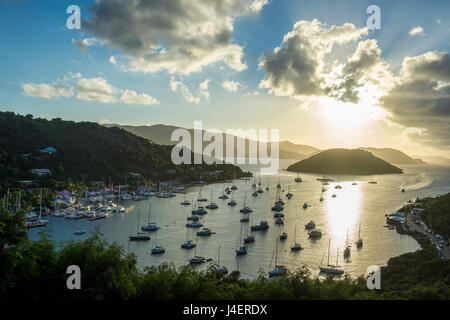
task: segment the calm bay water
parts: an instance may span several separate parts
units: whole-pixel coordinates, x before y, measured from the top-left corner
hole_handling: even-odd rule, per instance
[[[336,263],[336,255],[339,248],[339,263],[347,273],[357,276],[364,273],[369,265],[385,265],[389,258],[419,249],[418,243],[411,237],[385,228],[385,214],[393,212],[405,204],[407,200],[427,196],[433,196],[450,192],[450,167],[429,165],[403,166],[405,174],[372,176],[379,184],[369,184],[370,176],[328,176],[337,180],[326,186],[327,191],[323,193],[324,201],[319,201],[322,186],[315,174],[301,174],[303,183],[294,183],[295,174],[280,170],[279,175],[259,177],[259,170],[256,166],[242,165],[243,170],[255,171],[256,183],[260,178],[264,192],[258,198],[251,197],[253,180],[247,181],[237,180],[235,184],[239,189],[233,192],[233,197],[239,204],[233,208],[227,205],[229,200],[218,199],[225,187],[232,184],[213,184],[202,187],[202,196],[210,199],[213,190],[213,201],[219,205],[219,209],[208,211],[202,223],[216,233],[209,237],[198,237],[197,254],[217,261],[220,244],[220,264],[228,267],[229,271],[239,268],[243,277],[254,278],[260,270],[267,272],[274,264],[273,260],[276,238],[283,231],[288,234],[288,239],[279,242],[278,253],[278,264],[285,264],[290,271],[305,263],[314,275],[318,275],[318,267],[322,260],[326,264],[326,249],[331,238],[330,263]],[[55,241],[87,238],[88,234],[78,237],[73,235],[76,228],[91,230],[98,225],[106,240],[122,244],[126,251],[137,254],[139,266],[157,265],[163,262],[170,262],[178,266],[187,264],[189,259],[194,256],[194,249],[186,250],[179,248],[187,237],[186,217],[193,208],[179,205],[184,198],[191,201],[197,199],[199,187],[191,187],[186,195],[179,194],[175,197],[166,199],[155,198],[126,204],[135,206],[135,210],[125,214],[114,214],[108,219],[96,221],[80,220],[66,220],[62,218],[50,217],[48,228]],[[248,254],[237,259],[235,252],[240,235],[242,225],[245,231],[249,224],[239,222],[243,214],[239,212],[243,205],[246,193],[247,205],[254,211],[250,215],[250,225],[267,219],[270,226],[269,230],[254,232],[257,241],[248,245]],[[151,220],[157,223],[161,228],[158,233],[152,232],[150,242],[128,242],[128,236],[137,231],[138,215],[140,210],[140,226],[146,224],[150,201],[152,206]],[[289,188],[294,197],[289,201],[283,194],[285,222],[284,226],[275,225],[271,208],[276,198],[276,186],[279,180],[286,194]],[[323,232],[322,239],[310,240],[304,226],[309,220],[315,220],[317,228]],[[297,240],[305,249],[298,252],[291,252],[289,247],[293,244],[295,225]],[[150,250],[156,243],[165,247],[166,253],[159,255],[151,255]],[[343,254],[348,233],[348,242],[352,244],[350,260],[344,261]],[[354,244],[357,239],[360,224],[364,245],[359,251]],[[30,229],[29,234],[32,239],[37,239],[40,229]],[[189,229],[189,239],[195,241],[197,229]],[[281,160],[280,167],[285,168],[295,161]],[[301,208],[305,201],[311,206],[306,209]],[[204,269],[210,264],[206,263],[195,268]],[[338,184],[343,188],[338,190],[333,188]],[[405,193],[400,192],[402,188],[406,189]],[[338,197],[332,198],[333,192]],[[268,185],[270,190],[264,190]]]

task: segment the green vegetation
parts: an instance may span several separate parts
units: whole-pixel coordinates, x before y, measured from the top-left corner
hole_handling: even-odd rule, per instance
[[[447,239],[450,239],[450,193],[437,197],[430,197],[417,200],[423,204],[425,211],[420,213],[421,218],[434,232],[443,236]]]
[[[182,299],[186,300],[203,299],[253,299],[264,300],[287,299],[450,299],[450,261],[438,259],[435,250],[430,244],[422,243],[423,250],[403,255],[390,260],[387,267],[382,267],[382,289],[375,291],[367,289],[365,279],[361,277],[356,279],[346,276],[339,280],[331,278],[320,280],[312,277],[306,268],[302,267],[277,279],[268,279],[264,273],[254,280],[239,279],[239,272],[231,272],[227,277],[216,273],[211,269],[199,273],[188,266],[176,269],[173,265],[165,264],[155,267],[147,267],[143,270],[137,269],[135,254],[126,254],[119,245],[106,243],[97,230],[85,241],[69,241],[56,245],[47,233],[42,233],[39,241],[28,240],[22,212],[14,214],[0,207],[0,300],[15,300],[26,301],[39,299],[62,300],[117,300]],[[69,265],[78,265],[82,271],[81,290],[67,290],[66,285],[67,275],[66,270]]]
[[[98,180],[110,183],[132,183],[133,177],[129,172],[138,173],[147,181],[182,179],[186,182],[200,179],[209,182],[232,178],[235,172],[236,178],[252,175],[233,165],[174,165],[171,160],[172,147],[158,145],[119,128],[107,128],[96,123],[65,121],[58,119],[49,120],[43,119],[35,119],[30,115],[24,116],[9,112],[0,112],[0,194],[5,193],[7,187],[18,185],[18,180],[37,180],[40,185],[51,187],[61,184],[66,184],[70,181],[87,183]],[[39,178],[30,172],[31,169],[47,169],[51,170],[51,175]],[[48,154],[39,151],[48,147],[56,148],[56,153]],[[222,172],[217,175],[209,174],[217,170]]]
[[[374,156],[369,152],[357,149],[352,150],[344,149],[331,149],[313,155],[306,159],[293,164],[287,168],[288,171],[297,172],[328,174],[349,174],[362,175],[383,174],[402,173],[401,169],[392,165],[385,161]]]

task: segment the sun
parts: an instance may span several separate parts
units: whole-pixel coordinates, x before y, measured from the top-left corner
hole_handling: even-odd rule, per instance
[[[361,103],[355,104],[338,101],[332,98],[322,98],[319,104],[320,114],[321,118],[325,121],[327,126],[344,132],[364,128],[371,118],[371,107]]]

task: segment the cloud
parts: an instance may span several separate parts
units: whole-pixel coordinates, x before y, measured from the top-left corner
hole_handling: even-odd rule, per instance
[[[38,84],[30,83],[21,85],[24,95],[32,97],[37,97],[51,99],[51,98],[68,97],[72,97],[74,94],[72,86],[67,86],[59,82],[55,82],[51,84]]]
[[[125,90],[120,98],[120,101],[125,103],[128,104],[138,104],[147,105],[160,104],[160,102],[156,99],[147,94],[143,93],[142,94],[138,94],[134,91],[130,90]]]
[[[72,39],[72,43],[76,45],[79,49],[81,52],[85,52],[89,51],[89,47],[95,44],[98,44],[98,41],[94,38],[86,38],[84,39],[80,39],[78,40]]]
[[[221,83],[222,88],[226,89],[228,91],[232,92],[236,92],[242,85],[242,84],[236,81],[230,81],[226,80]]]
[[[198,94],[194,95],[191,91],[188,86],[185,85],[181,77],[178,81],[172,76],[170,80],[169,86],[173,92],[180,92],[182,96],[187,102],[191,103],[195,103],[197,104],[201,102],[201,98],[204,98],[209,103],[210,94],[208,90],[208,86],[211,79],[207,79],[199,84]]]
[[[443,147],[449,149],[450,133],[448,129],[448,124],[450,120],[450,57],[447,52],[431,51],[415,57],[406,57],[403,61],[399,74],[395,79],[395,84],[392,88],[381,100],[382,107],[389,111],[391,115],[390,119],[408,129],[408,136],[415,132],[415,138],[426,144]],[[420,130],[420,134],[417,134],[418,130]]]
[[[112,122],[106,119],[101,119],[97,122],[102,125],[108,124],[112,124],[110,123]]]
[[[421,26],[418,26],[413,28],[409,31],[409,35],[413,36],[424,35],[425,35],[424,30]]]
[[[284,36],[282,43],[271,52],[264,53],[259,61],[259,67],[266,70],[266,74],[259,87],[269,89],[269,93],[281,96],[287,96],[293,98],[301,99],[306,96],[337,95],[336,91],[343,80],[338,78],[339,75],[334,74],[334,66],[325,60],[326,55],[330,53],[336,45],[349,43],[355,41],[368,34],[367,28],[358,28],[350,23],[346,23],[341,26],[327,26],[316,19],[309,21],[299,21],[295,23],[292,30]]]
[[[83,21],[83,28],[110,47],[123,51],[128,59],[127,70],[150,73],[166,70],[170,73],[176,73],[187,74],[201,71],[204,67],[221,61],[230,68],[237,71],[242,71],[247,67],[243,60],[243,47],[233,42],[232,36],[235,18],[257,13],[267,4],[268,0],[223,0],[219,1],[201,0],[197,1],[175,0],[136,0],[132,1],[112,0],[97,0],[91,8],[91,17]]]
[[[134,104],[151,105],[160,103],[157,99],[145,93],[140,93],[130,90],[121,90],[109,84],[106,79],[101,77],[89,78],[85,78],[79,73],[74,73],[70,72],[62,78],[51,84],[41,83],[43,84],[33,84],[35,83],[22,84],[23,94],[27,96],[45,98],[49,99],[63,97],[68,98],[76,95],[77,99],[89,101],[95,101],[103,103],[115,103],[120,102],[128,104]],[[207,82],[206,87],[207,90]]]
[[[78,91],[77,98],[83,100],[92,101],[96,101],[104,103],[113,103],[117,102],[116,94],[118,93],[118,89],[112,86],[104,78],[98,77],[89,79],[83,78],[78,81],[76,87]]]

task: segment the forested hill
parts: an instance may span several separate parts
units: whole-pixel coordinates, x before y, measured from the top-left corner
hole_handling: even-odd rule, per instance
[[[172,147],[157,145],[122,129],[113,127],[107,128],[96,123],[65,121],[58,119],[49,120],[43,119],[35,119],[30,115],[24,116],[9,112],[0,112],[0,178],[3,183],[17,181],[17,179],[33,179],[30,169],[50,169],[54,179],[61,179],[70,178],[76,181],[83,181],[102,180],[122,183],[128,172],[139,173],[147,179],[167,179],[173,177],[173,173],[166,170],[176,170],[175,175],[183,175],[186,182],[190,179],[197,179],[207,171],[222,170],[224,176],[231,177],[235,171],[238,178],[244,173],[237,167],[230,165],[215,165],[175,166],[171,161],[170,155]],[[56,148],[56,153],[48,154],[39,151],[48,147]]]
[[[346,149],[330,149],[314,155],[306,159],[293,164],[287,168],[288,171],[297,172],[328,174],[349,174],[364,175],[381,174],[402,173],[401,169],[381,159],[376,157],[369,152],[356,149],[352,150]]]

